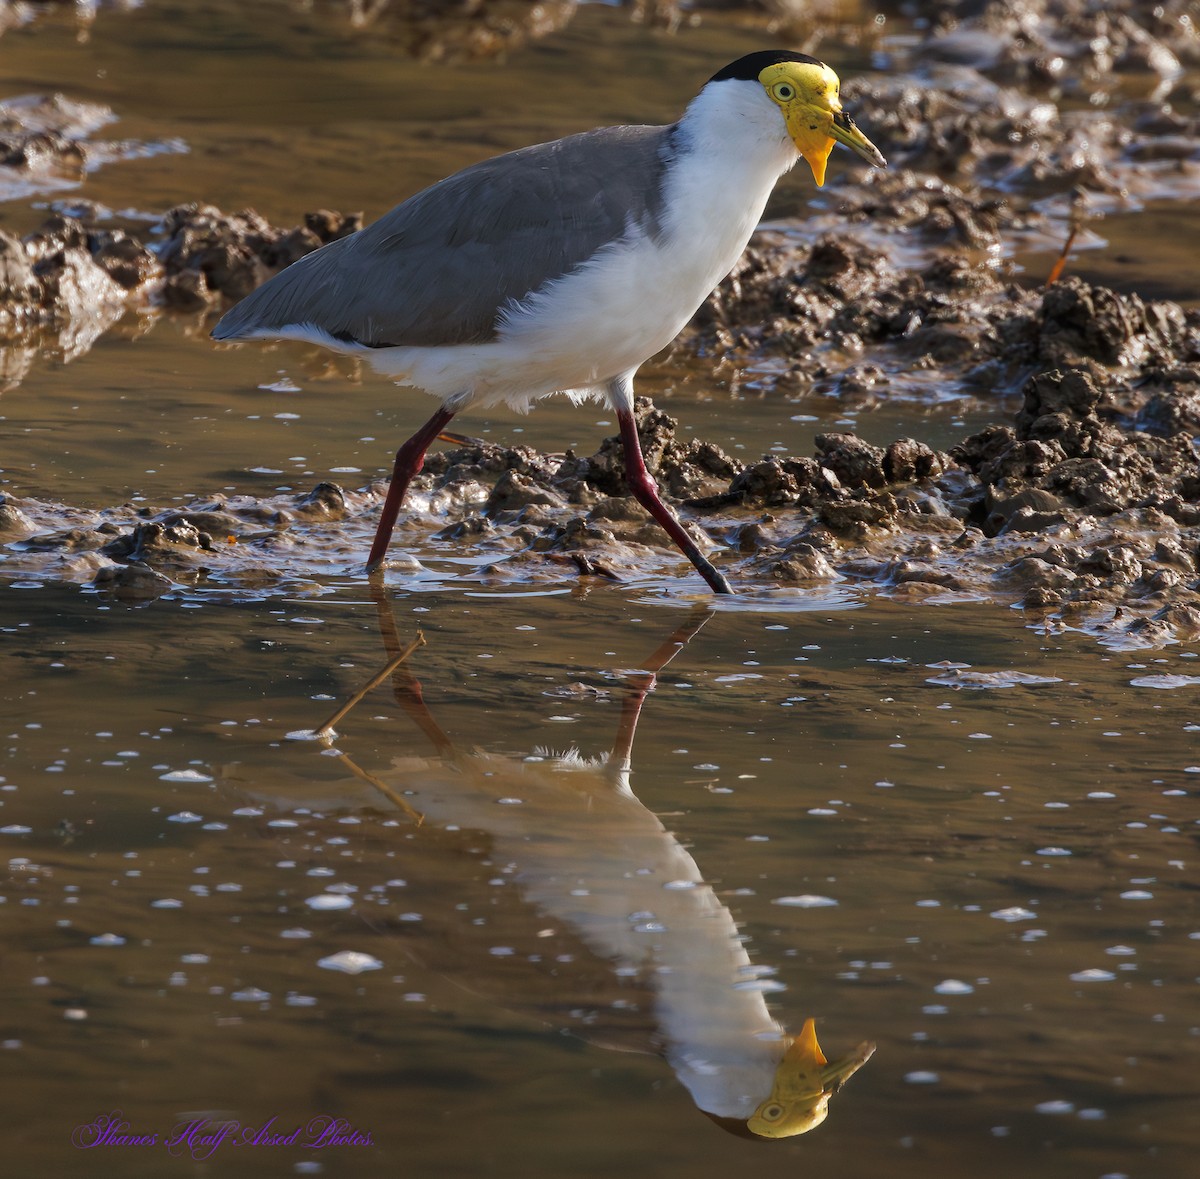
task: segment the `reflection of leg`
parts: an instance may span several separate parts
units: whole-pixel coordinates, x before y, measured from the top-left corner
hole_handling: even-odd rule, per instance
[[[630,410],[618,409],[617,413],[623,444],[627,480],[631,493],[638,501],[664,529],[693,564],[715,594],[729,594],[733,592],[725,578],[701,553],[695,543],[672,512],[661,500],[656,484],[646,468],[639,441],[635,417]]]
[[[714,613],[708,606],[700,605],[693,610],[688,620],[682,624],[643,662],[641,671],[632,676],[629,690],[622,703],[622,710],[611,761],[617,765],[630,766],[632,749],[641,710],[647,695],[656,686],[656,677],[702,628]]]
[[[673,659],[707,623],[713,617],[714,611],[706,604],[697,604],[689,614],[688,619],[677,627],[672,633],[640,666],[645,670],[657,673],[667,666]]]
[[[390,484],[367,563],[367,572],[374,572],[384,559],[405,493],[412,479],[422,468],[425,454],[428,448],[454,416],[453,412],[442,407],[410,438],[397,451]]]
[[[436,722],[424,701],[420,682],[397,657],[401,654],[401,642],[392,605],[392,597],[380,579],[371,579],[370,589],[376,608],[379,630],[392,672],[393,695],[399,707],[403,709],[443,756],[453,749],[452,741]]]

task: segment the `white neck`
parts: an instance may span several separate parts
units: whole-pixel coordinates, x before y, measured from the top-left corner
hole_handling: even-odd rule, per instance
[[[783,117],[758,83],[727,81],[706,86],[686,109],[676,128],[676,153],[667,180],[664,205],[663,230],[673,266],[680,267],[673,280],[687,290],[711,291],[732,270],[761,218],[766,202],[779,178],[794,165],[800,156],[787,133]]]
[[[736,172],[726,173],[722,191],[733,190],[744,194],[746,184],[765,183],[768,192],[777,180],[798,161],[799,153],[788,135],[783,115],[757,82],[723,81],[705,86],[687,107],[678,124],[682,147],[686,153],[701,155],[723,168],[736,167]]]

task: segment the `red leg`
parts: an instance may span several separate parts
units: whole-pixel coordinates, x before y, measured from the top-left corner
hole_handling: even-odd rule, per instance
[[[629,410],[618,410],[617,415],[622,437],[627,478],[631,493],[663,528],[692,563],[715,594],[733,594],[732,590],[725,578],[701,553],[695,543],[660,497],[655,483],[646,468],[639,441],[635,417]]]
[[[454,413],[442,407],[408,440],[397,451],[390,484],[367,562],[367,573],[372,573],[383,563],[403,499],[412,478],[421,470],[427,449],[453,417]]]

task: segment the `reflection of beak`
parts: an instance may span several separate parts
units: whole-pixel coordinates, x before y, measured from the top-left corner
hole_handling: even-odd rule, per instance
[[[797,1042],[809,1036],[818,1061],[822,1066],[819,1074],[823,1092],[831,1095],[837,1093],[850,1077],[870,1059],[875,1050],[875,1044],[870,1042],[861,1043],[850,1053],[830,1063],[826,1060],[817,1043],[813,1020],[808,1019]]]
[[[819,1045],[815,1032],[815,1021],[810,1017],[805,1022],[799,1035],[795,1037],[784,1054],[784,1063],[811,1080],[813,1095],[836,1093],[854,1073],[869,1060],[875,1049],[874,1043],[864,1042],[850,1053],[832,1062],[828,1061]]]

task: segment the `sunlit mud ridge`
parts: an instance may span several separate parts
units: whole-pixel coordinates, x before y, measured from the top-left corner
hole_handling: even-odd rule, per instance
[[[207,205],[185,205],[165,213],[152,236],[117,227],[111,214],[82,202],[61,202],[38,229],[20,240],[0,230],[0,388],[19,381],[40,350],[56,352],[68,361],[84,352],[129,310],[146,312],[152,308],[188,312],[206,309],[222,297],[236,301],[277,270],[326,243],[361,228],[361,215],[346,216],[321,210],[306,215],[305,225],[279,230],[251,210],[227,216]]]
[[[1069,278],[1044,290],[1026,289],[961,251],[934,251],[922,265],[900,267],[891,254],[843,234],[824,236],[810,249],[779,240],[750,248],[732,277],[704,305],[690,329],[690,342],[706,354],[720,354],[752,366],[757,387],[797,390],[818,386],[858,405],[895,395],[928,400],[951,390],[986,395],[1018,391],[1027,376],[1052,367],[1085,367],[1102,382],[1129,388],[1148,377],[1167,388],[1190,383],[1189,366],[1200,356],[1200,317],[1171,302],[1150,303]],[[912,235],[966,232],[942,186],[931,181],[901,205]]]
[[[95,132],[117,121],[118,116],[109,106],[89,101],[81,101],[60,93],[48,95],[31,94],[5,97],[0,103],[0,202],[75,189],[90,171],[111,163],[153,155],[186,151],[183,141],[174,138],[154,141],[96,139]]]
[[[932,60],[970,66],[1001,82],[1062,86],[1078,92],[1115,71],[1173,79],[1197,53],[1194,11],[1187,0],[1148,5],[1138,0],[1114,0],[1101,6],[1087,0],[1022,0],[1012,3],[943,0],[925,7],[930,32],[920,50]],[[340,36],[348,32],[383,37],[398,50],[430,61],[454,57],[485,58],[507,53],[569,24],[580,0],[478,0],[453,6],[433,0],[318,0],[294,7],[305,16],[314,36]],[[706,10],[739,10],[797,48],[813,53],[831,36],[854,41],[877,41],[879,31],[853,23],[855,5],[832,0],[679,0],[617,0],[635,21],[671,29],[701,20]],[[112,21],[152,0],[117,0],[69,4],[43,0],[1,0],[0,33],[48,19],[71,21],[84,39],[99,16]]]
[[[739,591],[801,596],[833,582],[900,599],[936,603],[988,598],[1095,634],[1109,644],[1152,647],[1200,632],[1200,464],[1191,435],[1175,428],[1177,417],[1200,410],[1200,382],[1195,371],[1177,396],[1147,388],[1134,403],[1101,388],[1084,368],[1045,372],[1029,379],[1015,424],[985,429],[943,455],[910,438],[877,448],[850,434],[820,434],[814,456],[768,458],[745,467],[710,443],[677,440],[674,421],[643,399],[638,405],[642,445],[661,485],[712,545],[725,549],[719,559]],[[95,512],[9,497],[0,508],[5,573],[83,581],[100,590],[136,598],[203,591],[251,595],[318,590],[321,576],[354,574],[384,486],[349,492],[326,482],[304,496],[224,497],[167,509],[121,507]],[[413,555],[398,561],[395,576],[424,578],[440,556],[474,556],[475,576],[496,587],[566,582],[580,577],[657,582],[670,592],[683,593],[665,538],[625,493],[618,440],[609,439],[594,456],[558,455],[475,442],[433,455],[415,484],[400,543]]]
[[[315,37],[369,36],[384,40],[392,50],[425,61],[489,59],[507,54],[565,27],[575,14],[580,0],[472,0],[468,3],[447,4],[440,0],[318,0],[314,3],[281,6],[284,12],[264,13],[264,25],[279,19],[290,9],[308,25]],[[87,39],[98,16],[111,20],[141,6],[146,0],[90,0],[86,3],[27,2],[23,0],[0,0],[0,33],[49,18],[73,22],[81,39]],[[678,0],[624,0],[634,20],[674,29],[685,18]]]

